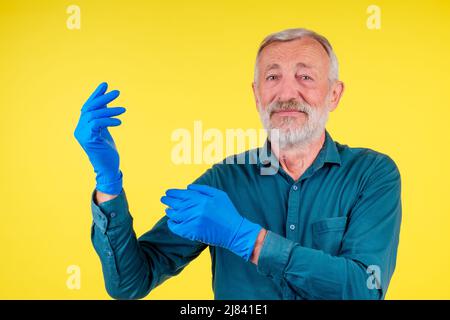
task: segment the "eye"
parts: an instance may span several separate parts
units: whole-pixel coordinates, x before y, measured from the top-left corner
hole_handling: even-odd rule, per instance
[[[278,78],[277,75],[270,75],[266,77],[267,82],[268,81],[272,81],[277,79]]]
[[[300,75],[300,79],[303,80],[307,80],[308,81],[313,80],[310,76],[306,75]]]

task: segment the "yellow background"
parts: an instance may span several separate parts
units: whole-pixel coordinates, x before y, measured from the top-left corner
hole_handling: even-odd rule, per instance
[[[112,89],[120,89],[121,95],[114,105],[127,107],[122,126],[111,130],[119,149],[130,208],[138,235],[149,229],[162,217],[164,207],[158,200],[168,187],[183,187],[202,173],[209,165],[174,165],[169,158],[174,143],[169,137],[176,128],[193,129],[194,120],[203,120],[203,128],[261,128],[251,90],[255,54],[260,41],[269,33],[292,27],[310,28],[328,37],[337,53],[346,90],[338,108],[331,116],[328,128],[335,140],[354,146],[364,146],[389,154],[397,163],[402,174],[403,219],[397,266],[387,295],[387,299],[450,299],[450,203],[449,192],[450,176],[449,125],[450,113],[449,52],[450,6],[448,1],[260,1],[73,1],[0,1],[0,213],[0,298],[67,299],[109,299],[104,287],[100,263],[90,241],[90,195],[94,185],[94,174],[87,158],[73,136],[81,105],[100,82],[107,81]],[[209,251],[205,252],[177,277],[171,279],[150,293],[149,299],[212,299]],[[381,9],[381,30],[370,30],[366,27],[367,7],[376,3]],[[73,3],[81,8],[81,30],[68,30],[66,8]],[[81,269],[81,290],[69,290],[66,285],[68,265],[78,265]]]

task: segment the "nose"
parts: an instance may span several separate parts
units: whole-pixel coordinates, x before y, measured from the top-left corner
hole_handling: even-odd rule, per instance
[[[300,91],[298,87],[298,83],[293,79],[288,79],[288,77],[285,77],[280,84],[279,88],[278,97],[277,97],[279,101],[286,101],[293,100],[297,101],[301,100],[301,96]]]

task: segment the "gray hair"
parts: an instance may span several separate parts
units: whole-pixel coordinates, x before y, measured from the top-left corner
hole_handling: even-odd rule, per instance
[[[330,60],[329,81],[333,82],[334,81],[338,80],[338,62],[337,58],[329,41],[323,36],[313,31],[307,29],[301,28],[294,28],[292,29],[288,29],[268,35],[261,43],[257,54],[254,72],[254,82],[257,83],[258,77],[258,61],[261,53],[264,48],[270,44],[274,42],[285,42],[305,37],[309,37],[314,39],[322,45],[326,51]]]

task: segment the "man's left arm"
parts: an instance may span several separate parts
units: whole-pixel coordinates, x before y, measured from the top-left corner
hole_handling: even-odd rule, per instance
[[[299,295],[308,299],[383,299],[395,267],[401,217],[401,193],[400,174],[395,164],[389,157],[380,155],[374,165],[373,171],[359,195],[358,199],[348,215],[348,224],[342,240],[342,245],[338,254],[334,256],[319,250],[306,247],[273,232],[264,230],[261,226],[250,221],[240,215],[225,192],[208,186],[200,185],[189,185],[187,190],[169,189],[161,201],[168,206],[166,213],[169,218],[168,226],[171,231],[185,238],[228,249],[245,260],[256,263],[258,272],[277,281],[285,283]]]
[[[319,250],[302,246],[295,242],[270,231],[265,234],[263,229],[256,242],[251,261],[256,264],[258,272],[266,276],[286,282],[288,286],[302,296],[308,299],[383,299],[395,267],[401,219],[401,188],[400,175],[394,162],[388,157],[380,156],[378,163],[364,189],[360,194],[357,202],[349,214],[349,222],[342,241],[342,246],[338,255],[334,256]]]

